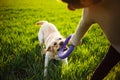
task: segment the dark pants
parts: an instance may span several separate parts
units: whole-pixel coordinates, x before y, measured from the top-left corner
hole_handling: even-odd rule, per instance
[[[109,72],[113,67],[114,66],[120,61],[120,53],[117,51],[116,51],[111,45],[108,51],[108,52],[105,57],[102,61],[98,67],[95,71],[92,77],[91,76],[91,80],[100,80],[104,79],[104,78]]]

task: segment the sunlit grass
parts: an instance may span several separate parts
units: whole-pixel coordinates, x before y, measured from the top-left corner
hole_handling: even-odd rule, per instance
[[[56,25],[61,34],[66,37],[71,34],[73,34],[79,21],[81,17],[81,10],[74,11],[74,12],[67,10],[66,6],[67,5],[63,3],[59,3],[55,0],[22,0],[24,1],[18,0],[1,0],[0,5],[0,76],[1,80],[18,80],[16,79],[23,80],[43,80],[44,60],[40,55],[41,51],[40,45],[37,36],[39,29],[40,28],[35,26],[35,23],[40,20],[46,20]],[[85,80],[89,79],[95,69],[101,60],[105,55],[108,49],[109,43],[103,33],[99,26],[96,24],[94,25],[93,25],[85,35],[83,39],[83,44],[75,48],[73,52],[68,58],[69,65],[67,69],[64,65],[61,68],[61,63],[55,65],[52,61],[50,62],[49,71],[49,76],[45,79],[56,80]],[[111,72],[106,78],[105,80],[120,80],[119,76],[120,72],[119,67],[119,63]]]

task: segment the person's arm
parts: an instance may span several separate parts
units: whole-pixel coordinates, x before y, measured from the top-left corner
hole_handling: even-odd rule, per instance
[[[81,40],[84,35],[92,24],[93,23],[89,16],[88,12],[86,10],[85,12],[84,10],[83,15],[79,23],[75,32],[72,36],[71,41],[70,41],[72,45],[77,46],[80,44],[81,44]]]

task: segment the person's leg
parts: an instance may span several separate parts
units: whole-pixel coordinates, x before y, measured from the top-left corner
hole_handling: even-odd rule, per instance
[[[120,61],[120,53],[115,50],[111,45],[108,51],[108,52],[105,57],[97,68],[93,74],[93,77],[92,75],[91,80],[100,80],[104,79],[104,78],[109,72],[113,67],[114,66]]]

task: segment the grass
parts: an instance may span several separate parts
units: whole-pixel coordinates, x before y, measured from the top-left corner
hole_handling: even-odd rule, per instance
[[[81,17],[81,10],[77,10],[73,12],[68,10],[67,11],[66,4],[58,2],[55,0],[16,0],[1,0],[0,3],[0,80],[43,80],[44,60],[41,56],[40,53],[41,53],[41,49],[37,36],[39,29],[39,27],[35,27],[35,23],[40,20],[46,20],[51,22],[56,25],[61,34],[66,37],[70,34],[74,33],[74,32],[79,21]],[[89,80],[93,72],[102,59],[105,55],[108,49],[109,45],[109,43],[99,26],[96,24],[94,25],[92,25],[92,26],[85,35],[83,39],[83,44],[75,48],[74,52],[68,57],[69,66],[66,69],[63,65],[61,68],[61,62],[58,63],[60,64],[53,64],[53,61],[50,62],[49,71],[49,76],[45,79],[48,80]],[[120,80],[120,64],[117,64],[111,71],[107,77],[106,76],[105,80]]]

